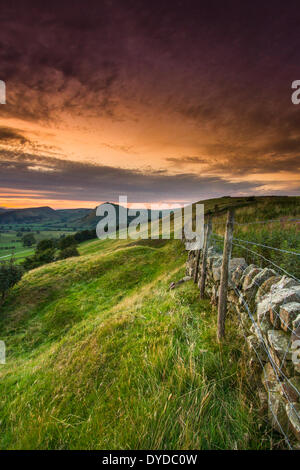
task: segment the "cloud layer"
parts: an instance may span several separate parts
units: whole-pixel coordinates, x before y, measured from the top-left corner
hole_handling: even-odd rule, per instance
[[[241,2],[236,0],[201,2],[197,0],[153,0],[146,5],[137,0],[89,1],[87,6],[82,1],[54,0],[49,4],[34,1],[14,2],[3,0],[0,9],[0,51],[1,77],[7,84],[7,105],[0,105],[0,144],[1,186],[13,190],[35,190],[43,199],[47,190],[62,200],[105,200],[125,191],[138,201],[171,200],[193,200],[216,195],[261,192],[299,194],[300,108],[291,103],[291,82],[299,78],[300,12],[298,2],[266,1]]]

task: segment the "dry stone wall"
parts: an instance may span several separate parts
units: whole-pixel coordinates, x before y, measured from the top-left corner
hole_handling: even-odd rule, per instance
[[[279,432],[286,435],[288,439],[300,441],[300,290],[300,283],[285,275],[281,276],[272,269],[247,264],[244,258],[232,258],[229,267],[229,285],[227,309],[230,314],[236,315],[239,321],[239,327],[245,336],[249,350],[249,368],[256,371],[257,381],[257,390],[262,406],[266,411],[272,426]],[[218,301],[222,260],[222,254],[217,252],[213,246],[208,249],[206,288],[206,295],[210,297],[212,304],[216,305]],[[196,265],[196,252],[189,251],[185,275],[193,277]]]

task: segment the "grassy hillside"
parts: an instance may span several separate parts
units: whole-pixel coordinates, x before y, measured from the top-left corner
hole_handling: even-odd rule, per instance
[[[246,374],[245,342],[237,333],[236,319],[227,319],[227,341],[221,348],[216,341],[216,315],[207,301],[200,301],[197,287],[190,281],[172,292],[168,288],[170,282],[183,277],[186,253],[179,241],[94,240],[80,245],[80,257],[53,263],[29,272],[12,291],[0,311],[0,338],[7,343],[7,364],[0,366],[0,408],[1,424],[0,449],[246,449],[271,448],[280,445],[280,438],[273,436],[255,410],[257,404],[252,393],[253,384]],[[296,215],[299,208],[298,198],[267,199],[224,198],[206,202],[206,211],[214,210],[222,223],[222,212],[230,205],[238,205],[237,220],[254,220],[267,217]],[[273,203],[273,211],[270,215],[267,210]]]
[[[90,449],[129,448],[175,449],[212,448],[259,448],[269,446],[268,436],[262,434],[257,417],[248,400],[247,384],[240,372],[239,361],[243,360],[241,340],[236,337],[234,323],[229,328],[229,344],[221,350],[215,340],[215,318],[207,301],[199,302],[197,288],[190,282],[175,291],[168,291],[170,281],[181,277],[184,272],[185,253],[177,242],[143,244],[114,241],[95,241],[82,245],[82,257],[51,264],[28,273],[10,295],[1,311],[0,336],[6,341],[8,364],[0,367],[1,449],[47,449],[86,448]]]

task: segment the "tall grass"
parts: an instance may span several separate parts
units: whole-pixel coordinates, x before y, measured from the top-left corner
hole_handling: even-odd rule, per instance
[[[240,208],[236,210],[234,230],[234,237],[243,240],[253,242],[254,244],[243,243],[243,241],[234,241],[233,250],[233,256],[244,257],[249,265],[252,263],[262,267],[270,267],[284,274],[275,265],[290,273],[296,278],[300,279],[300,269],[299,256],[278,251],[272,248],[295,252],[300,254],[300,238],[299,234],[300,230],[300,209],[299,198],[283,198],[275,203],[272,203],[272,197],[256,203],[249,207]],[[223,245],[222,236],[224,236],[225,226],[225,215],[219,217],[214,217],[214,232],[222,237],[215,243],[221,251]],[[247,249],[236,246],[235,244],[243,245]],[[270,246],[270,249],[260,245]],[[265,221],[265,223],[257,223],[257,222]]]
[[[270,430],[263,425],[255,409],[250,383],[244,373],[244,340],[238,336],[235,319],[229,319],[227,344],[221,348],[216,342],[216,317],[207,301],[199,301],[198,290],[194,284],[187,283],[174,291],[168,291],[169,282],[183,277],[186,254],[177,242],[169,242],[159,248],[151,246],[125,246],[125,242],[98,242],[85,245],[82,249],[89,253],[77,259],[71,259],[48,265],[28,273],[10,295],[1,314],[1,338],[6,341],[8,352],[8,364],[0,368],[1,424],[0,449],[257,449],[270,447]]]

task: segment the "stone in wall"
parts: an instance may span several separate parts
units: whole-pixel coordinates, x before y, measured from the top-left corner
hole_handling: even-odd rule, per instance
[[[217,305],[217,299],[218,287],[215,285],[214,284],[212,288],[211,299],[211,304],[213,305]]]
[[[299,419],[300,413],[300,407],[299,403],[287,403],[286,406],[286,412],[289,422],[291,428],[296,438],[300,441],[300,417]]]
[[[239,287],[240,282],[246,268],[243,268],[242,265],[239,265],[232,274],[231,278],[233,283],[236,287]]]
[[[269,330],[268,333],[268,340],[271,348],[274,351],[281,361],[290,360],[292,359],[292,352],[290,348],[290,344],[289,340],[290,336],[284,332],[280,330]]]
[[[279,328],[281,323],[279,314],[279,310],[281,306],[291,302],[300,302],[300,285],[294,287],[277,290],[274,289],[274,286],[272,287],[269,295],[271,300],[270,311],[270,319],[275,328]]]
[[[222,262],[222,257],[223,256],[215,254],[217,255],[213,255],[207,258],[207,266],[209,270],[213,270],[212,269],[213,266],[218,267],[216,266],[221,266]]]
[[[269,293],[272,286],[273,285],[278,283],[279,280],[280,282],[281,276],[275,275],[267,279],[262,283],[257,292],[256,296],[255,301],[257,304],[261,302],[263,299],[265,295]]]
[[[300,326],[297,327],[297,328],[293,330],[291,337],[291,344],[292,358],[292,362],[294,366],[295,372],[300,375]]]
[[[212,270],[212,275],[214,282],[219,282],[221,278],[221,266],[215,267],[213,265]]]
[[[261,268],[255,267],[253,267],[244,277],[243,283],[242,286],[242,290],[245,292],[249,285],[250,286],[251,284],[253,279],[261,270]]]
[[[280,281],[272,286],[271,291],[275,291],[283,289],[287,289],[293,287],[298,287],[299,285],[299,283],[293,279],[285,275],[281,277]]]
[[[296,302],[300,300],[300,286],[285,289],[277,290],[273,290],[273,285],[269,294],[267,294],[257,306],[257,317],[259,324],[263,318],[267,317],[272,323],[275,328],[280,328],[280,324],[279,309],[281,305],[286,304],[290,302]]]
[[[285,379],[281,384],[281,392],[280,392],[283,398],[288,402],[296,403],[300,402],[300,377],[291,377],[289,380]]]
[[[293,322],[297,317],[300,313],[300,303],[296,302],[291,302],[286,304],[285,303],[282,307],[281,305],[279,313],[281,324],[281,328],[285,331],[291,331],[293,328]]]
[[[250,353],[252,353],[252,357],[256,359],[255,360],[259,362],[258,356],[262,362],[267,362],[268,358],[264,344],[257,336],[253,334],[247,337],[247,342]]]
[[[268,279],[275,276],[276,274],[274,270],[267,268],[265,268],[257,273],[252,279],[252,281],[248,285],[244,291],[245,296],[248,302],[251,309],[253,309],[255,305],[255,296],[260,286]],[[250,276],[251,272],[247,275]],[[247,280],[245,279],[244,283]]]
[[[280,433],[284,432],[285,434],[289,434],[290,426],[290,421],[287,414],[285,404],[280,394],[278,385],[277,390],[269,392],[268,397],[268,417],[272,427]]]
[[[300,431],[299,421],[290,404],[300,407],[299,396],[298,392],[300,379],[300,341],[300,313],[298,309],[300,305],[300,285],[293,279],[286,276],[280,276],[273,270],[268,268],[262,269],[255,265],[247,266],[244,259],[234,258],[231,261],[229,281],[228,299],[228,311],[236,315],[240,320],[240,328],[246,332],[250,357],[248,372],[258,371],[261,362],[265,363],[262,379],[265,391],[258,387],[258,392],[261,396],[264,411],[268,410],[268,414],[271,424],[277,431],[286,433],[291,438],[291,430],[300,441]],[[208,255],[206,293],[210,295],[212,304],[217,304],[221,274],[222,255],[210,246]],[[247,304],[251,304],[251,319],[247,308]],[[236,294],[235,287],[242,291],[242,295]],[[194,261],[191,260],[191,269],[194,269]],[[260,362],[257,358],[256,352],[260,355]],[[253,321],[257,322],[257,328]]]
[[[217,252],[215,247],[214,246],[210,246],[207,251],[209,257],[210,256],[213,254],[216,254]]]
[[[246,277],[253,269],[258,268],[256,265],[252,264],[248,266],[247,266],[244,271],[240,281],[240,286],[242,286],[244,281]]]
[[[244,258],[233,258],[230,260],[229,267],[229,288],[233,288],[237,285],[236,280],[238,275],[237,272],[241,273],[241,277],[247,267],[247,264]]]
[[[298,329],[296,328],[300,327],[300,315],[298,315],[296,319],[292,322],[293,329]]]
[[[269,362],[265,364],[265,365],[262,372],[261,377],[262,384],[264,385],[265,389],[268,392],[270,390],[276,391],[278,382],[276,375],[273,368]]]
[[[271,424],[273,428],[280,432],[282,427],[285,430],[289,428],[289,422],[285,408],[285,403],[281,395],[280,390],[280,386],[278,382],[278,378],[275,373],[273,368],[268,361],[264,366],[261,377],[262,383],[267,393],[268,399],[268,417]]]

